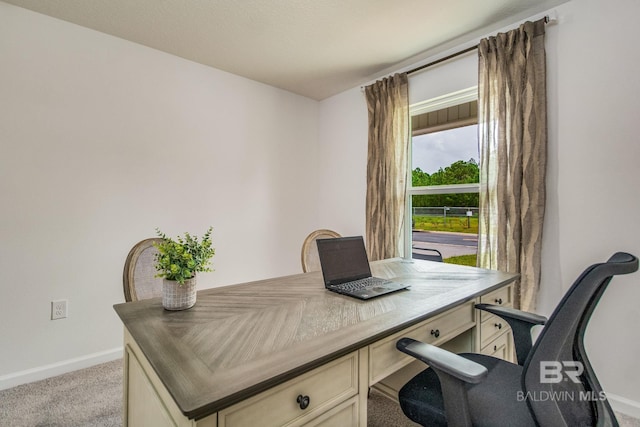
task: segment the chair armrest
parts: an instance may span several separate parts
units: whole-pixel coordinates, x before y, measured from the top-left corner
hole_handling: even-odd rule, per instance
[[[517,309],[488,304],[476,304],[475,308],[497,315],[506,321],[512,329],[518,365],[523,366],[526,359],[533,345],[533,341],[531,335],[531,328],[537,325],[544,325],[547,320],[544,316],[522,311]]]
[[[487,376],[488,372],[484,366],[438,347],[408,338],[401,338],[396,344],[397,349],[427,364],[434,369],[445,373],[467,383],[476,384],[480,382]]]
[[[486,311],[499,316],[505,319],[510,318],[529,323],[533,326],[536,325],[544,325],[548,321],[546,317],[539,315],[508,307],[488,304],[476,304],[475,307],[484,311]]]
[[[397,349],[428,364],[437,375],[440,382],[443,397],[445,413],[448,425],[466,427],[472,426],[467,394],[467,384],[476,384],[482,381],[488,374],[488,370],[483,366],[477,363],[440,348],[408,338],[401,338],[396,344]]]

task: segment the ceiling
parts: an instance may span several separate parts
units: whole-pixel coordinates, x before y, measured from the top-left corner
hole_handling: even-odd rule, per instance
[[[190,60],[315,99],[320,100],[370,81],[381,75],[458,45],[515,21],[543,12],[568,0],[249,0],[3,0],[3,1],[172,54]]]

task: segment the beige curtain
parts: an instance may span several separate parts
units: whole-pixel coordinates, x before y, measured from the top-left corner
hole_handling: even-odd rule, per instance
[[[478,103],[480,158],[480,210],[478,256],[478,266],[521,274],[520,281],[516,284],[515,305],[524,310],[534,310],[540,280],[541,260],[541,244],[545,203],[545,180],[547,133],[546,120],[546,71],[544,43],[544,20],[523,23],[518,29],[483,40],[479,43],[479,99]]]
[[[406,186],[410,132],[409,127],[408,80],[406,73],[395,75],[377,82],[365,88],[369,119],[366,208],[366,237],[368,254],[370,261],[400,256],[402,241],[405,208]]]

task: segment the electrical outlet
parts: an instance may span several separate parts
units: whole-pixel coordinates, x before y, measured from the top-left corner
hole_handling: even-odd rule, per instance
[[[61,319],[67,317],[67,306],[68,300],[55,300],[51,302],[51,320]]]

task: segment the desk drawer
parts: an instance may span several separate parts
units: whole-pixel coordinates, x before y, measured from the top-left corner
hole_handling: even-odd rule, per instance
[[[351,397],[356,395],[358,390],[358,353],[354,352],[264,392],[223,410],[218,413],[219,427],[248,426],[283,426],[300,425],[314,418]],[[305,409],[301,409],[301,405],[298,401],[298,396],[303,397],[308,396],[309,402]]]
[[[446,341],[475,326],[475,311],[473,302],[469,302],[452,309],[433,318],[383,339],[369,346],[370,367],[369,376],[369,384],[372,385],[410,363],[415,359],[397,350],[396,343],[401,337],[409,337],[424,342],[437,345]]]
[[[513,285],[509,285],[496,290],[489,293],[480,297],[480,303],[496,305],[504,306],[509,307],[513,307]],[[491,314],[481,310],[481,322],[485,322]]]
[[[358,402],[358,397],[356,396],[343,403],[305,424],[305,427],[338,427],[357,426],[359,425]]]
[[[488,314],[485,321],[481,324],[480,328],[481,344],[481,348],[484,348],[490,342],[498,336],[506,331],[510,330],[508,323],[503,319],[499,317],[492,314]]]
[[[498,336],[495,340],[490,342],[487,346],[482,348],[481,353],[484,354],[499,358],[504,360],[513,361],[513,351],[512,346],[513,338],[511,332],[506,332]]]

